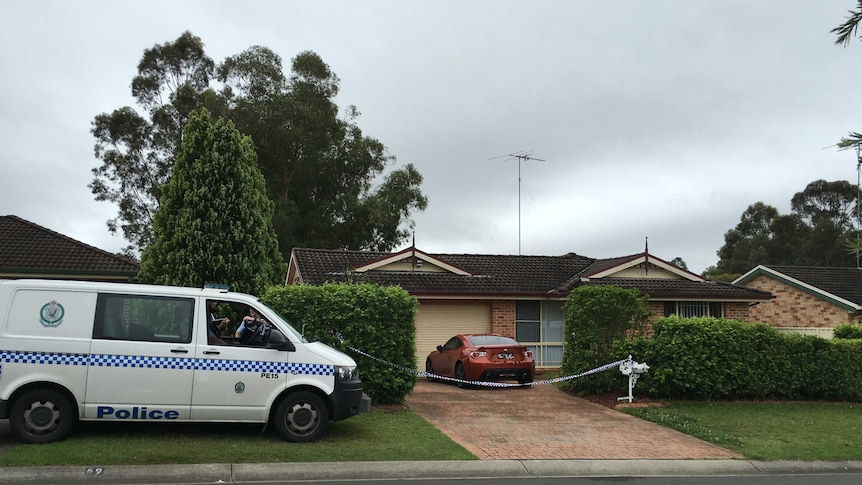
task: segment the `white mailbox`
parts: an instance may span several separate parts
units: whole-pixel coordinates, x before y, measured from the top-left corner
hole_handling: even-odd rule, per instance
[[[634,362],[631,355],[629,355],[628,359],[621,363],[619,366],[621,373],[629,377],[628,392],[628,396],[620,397],[619,396],[618,401],[627,400],[630,404],[633,400],[632,391],[640,375],[648,372],[649,366],[645,363]]]

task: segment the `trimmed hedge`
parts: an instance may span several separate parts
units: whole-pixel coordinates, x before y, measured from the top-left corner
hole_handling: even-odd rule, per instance
[[[570,293],[563,308],[565,312],[565,344],[561,372],[565,375],[574,375],[597,367],[617,359],[610,359],[612,345],[615,340],[624,338],[631,330],[641,333],[651,313],[647,304],[647,297],[636,290],[610,286],[583,286],[577,288]],[[616,387],[620,381],[620,373],[611,371],[589,375],[575,380],[565,381],[562,387],[567,390],[581,392],[602,392]]]
[[[781,333],[766,325],[723,319],[666,317],[653,323],[654,335],[650,338],[615,342],[612,353],[616,359],[631,354],[636,361],[648,363],[651,370],[638,381],[638,387],[654,396],[674,398],[703,399],[749,398],[862,400],[862,340],[827,340],[811,336]]]
[[[270,287],[261,298],[263,302],[278,312],[298,330],[309,336],[351,355],[357,363],[365,392],[377,403],[386,404],[401,403],[417,382],[415,375],[354,353],[340,344],[332,330],[340,331],[345,344],[377,357],[415,370],[415,337],[414,316],[418,308],[418,301],[399,287],[385,287],[369,284],[333,284],[320,286],[298,285]]]
[[[862,339],[862,325],[844,324],[834,326],[833,338],[840,339]]]

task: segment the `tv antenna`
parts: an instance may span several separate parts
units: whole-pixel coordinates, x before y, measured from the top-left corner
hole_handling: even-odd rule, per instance
[[[496,157],[492,157],[491,159],[507,158],[502,162],[508,162],[506,161],[517,159],[518,165],[518,254],[521,255],[521,185],[522,181],[521,176],[521,164],[525,161],[539,161],[544,162],[547,160],[532,157],[533,150],[524,150]]]

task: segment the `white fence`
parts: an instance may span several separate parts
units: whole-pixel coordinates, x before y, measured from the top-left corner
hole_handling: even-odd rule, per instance
[[[805,335],[813,335],[820,338],[829,339],[833,339],[833,328],[827,327],[773,327],[780,332],[789,333],[797,333]]]

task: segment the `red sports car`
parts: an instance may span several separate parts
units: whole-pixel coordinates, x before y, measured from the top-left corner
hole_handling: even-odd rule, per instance
[[[468,335],[456,335],[428,355],[426,362],[426,372],[442,376],[453,377],[460,380],[477,381],[516,380],[522,384],[532,382],[535,374],[535,364],[530,349],[511,338],[495,334],[470,334]],[[458,381],[458,385],[463,388],[466,383]],[[428,381],[437,380],[429,375]]]

